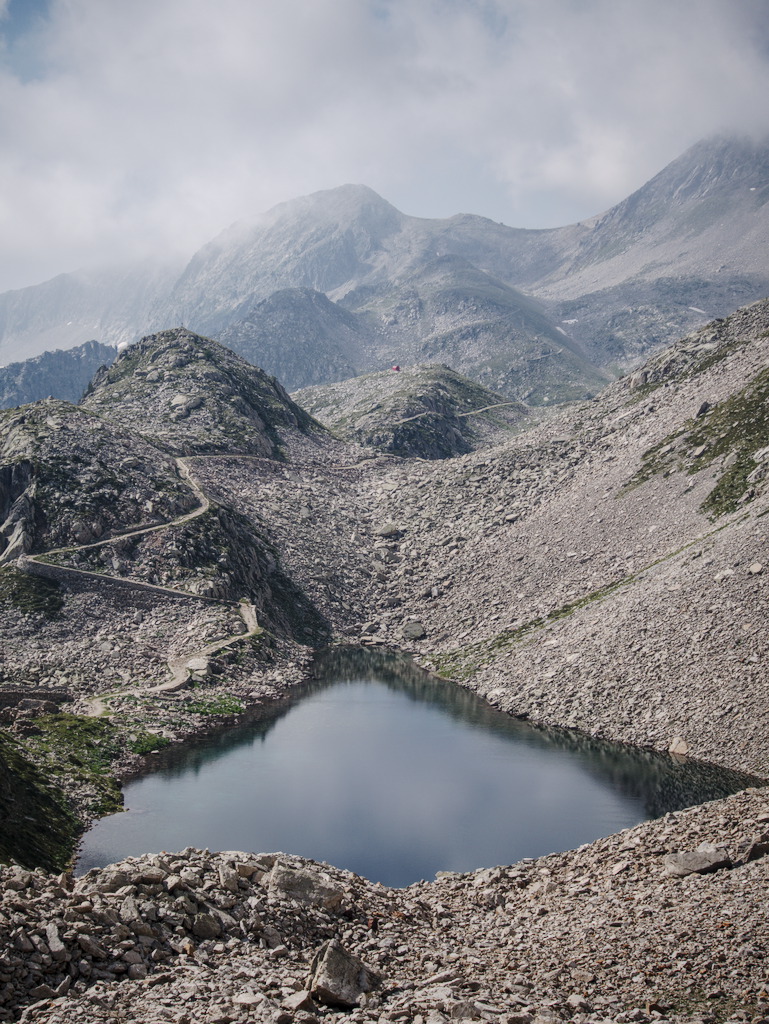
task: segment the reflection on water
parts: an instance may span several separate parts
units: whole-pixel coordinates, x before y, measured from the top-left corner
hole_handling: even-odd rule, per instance
[[[380,650],[347,648],[327,650],[316,662],[315,680],[300,692],[295,703],[272,716],[157,755],[153,772],[125,786],[127,812],[101,820],[86,835],[78,871],[144,852],[198,846],[211,848],[291,852],[330,862],[391,885],[404,885],[442,870],[469,870],[570,848],[666,812],[725,795],[756,782],[752,777],[564,731],[535,728],[492,708],[470,692],[428,676],[404,656]]]

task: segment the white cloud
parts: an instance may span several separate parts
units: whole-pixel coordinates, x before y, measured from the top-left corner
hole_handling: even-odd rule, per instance
[[[700,137],[725,129],[767,132],[769,18],[764,0],[549,0],[264,0],[131,0],[50,0],[45,21],[35,20],[0,51],[0,288],[31,282],[90,261],[168,250],[189,251],[227,224],[295,195],[353,180],[370,184],[406,212],[430,216],[473,211],[523,226],[547,226],[595,214],[627,194]],[[13,37],[13,4],[0,32]]]

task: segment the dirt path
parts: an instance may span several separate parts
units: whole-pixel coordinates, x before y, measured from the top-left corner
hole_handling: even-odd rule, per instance
[[[513,401],[508,402],[497,403],[480,408],[454,414],[456,418],[467,417],[480,414],[492,409],[521,405],[521,403]],[[436,415],[435,410],[426,410],[400,421],[394,425],[399,425],[432,415]]]
[[[170,679],[158,685],[138,690],[124,687],[97,694],[87,700],[85,714],[93,718],[107,714],[109,700],[125,692],[150,694],[175,691],[186,685],[191,676],[195,659],[205,659],[221,650],[259,635],[264,632],[258,623],[255,606],[245,601],[236,603],[189,593],[180,589],[152,584],[126,577],[116,577],[93,571],[49,564],[45,559],[53,555],[91,550],[109,545],[116,540],[142,536],[185,524],[205,514],[210,508],[211,502],[194,476],[187,460],[182,458],[175,458],[180,476],[189,486],[199,503],[197,508],[166,523],[146,527],[132,528],[94,543],[52,549],[40,555],[22,556],[17,563],[21,570],[39,575],[66,573],[100,581],[192,600],[233,606],[238,610],[246,627],[246,632],[226,637],[207,645],[194,653],[168,659]]]

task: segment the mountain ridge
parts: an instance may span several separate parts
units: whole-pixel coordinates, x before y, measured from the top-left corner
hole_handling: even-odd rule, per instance
[[[468,213],[436,221],[403,214],[365,185],[344,185],[283,203],[257,218],[231,226],[195,253],[184,268],[134,268],[129,272],[86,276],[66,275],[35,288],[0,296],[0,353],[17,346],[39,346],[56,334],[71,338],[90,320],[89,334],[115,343],[178,324],[256,352],[265,344],[253,312],[276,293],[313,289],[348,312],[365,314],[357,329],[347,324],[344,351],[332,352],[327,327],[336,314],[318,309],[318,323],[310,326],[308,302],[303,314],[309,336],[322,345],[316,363],[310,345],[295,337],[297,311],[285,305],[285,321],[273,308],[269,325],[273,350],[293,348],[292,387],[344,372],[382,369],[390,359],[405,362],[442,361],[515,399],[526,396],[525,367],[539,341],[579,352],[580,366],[569,357],[541,389],[541,401],[573,400],[595,392],[597,384],[643,358],[646,352],[769,292],[769,273],[764,256],[769,239],[769,143],[722,137],[698,143],[625,200],[601,215],[561,228],[536,230],[511,228]],[[471,339],[460,335],[468,325],[466,305],[474,293],[482,305],[489,278],[523,295],[529,308],[538,307],[538,323],[524,323],[520,334],[489,317]],[[428,313],[435,298],[427,269],[436,260],[453,260],[461,294],[431,324]],[[400,302],[420,313],[413,325],[392,323],[391,312]],[[430,336],[430,352],[419,352],[419,339]],[[443,333],[448,339],[445,355],[439,350]],[[556,374],[562,372],[566,386],[558,388]]]

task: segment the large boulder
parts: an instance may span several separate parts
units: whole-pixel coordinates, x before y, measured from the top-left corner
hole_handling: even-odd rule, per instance
[[[350,953],[336,940],[330,940],[319,949],[312,961],[310,969],[308,988],[315,1000],[326,1005],[351,1008],[357,1005],[362,995],[375,989],[381,982],[381,978],[357,957]]]

